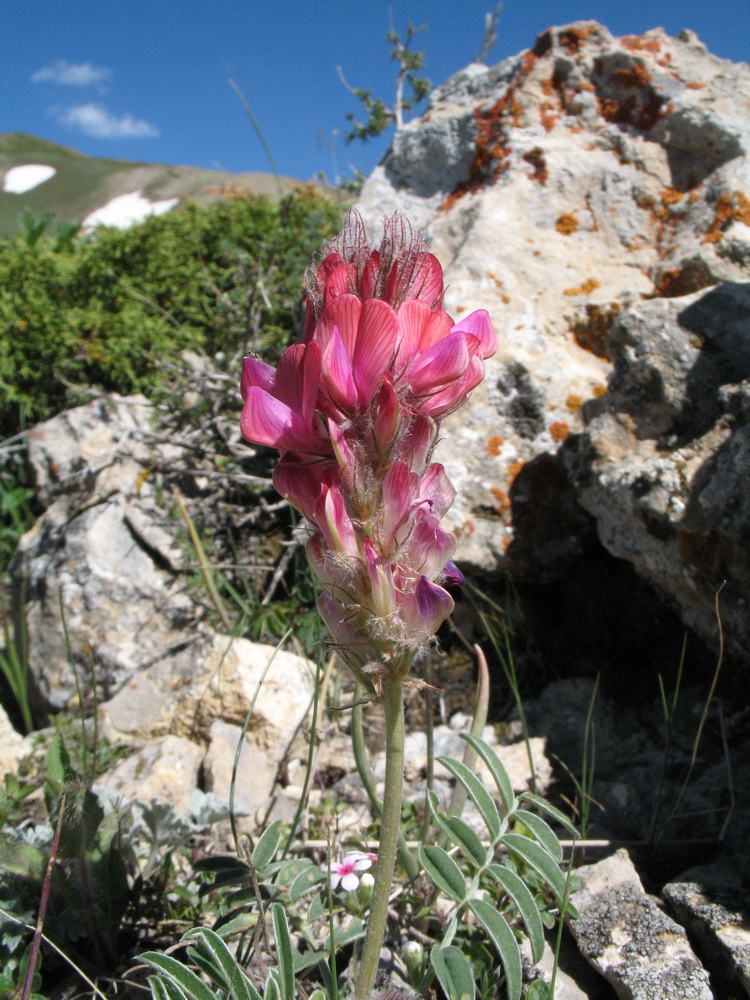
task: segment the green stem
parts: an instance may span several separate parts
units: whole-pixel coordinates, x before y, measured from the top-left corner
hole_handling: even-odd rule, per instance
[[[385,715],[386,755],[385,783],[381,831],[369,919],[354,992],[355,1000],[368,1000],[375,982],[382,943],[384,938],[390,893],[401,822],[401,808],[403,788],[404,750],[404,722],[401,680],[386,680],[383,684],[381,701]]]
[[[357,704],[352,710],[351,730],[353,750],[356,764],[360,779],[369,799],[373,813],[378,818],[382,816],[383,807],[378,797],[374,780],[367,756],[367,750],[365,744],[363,724],[363,710],[361,704]],[[398,847],[398,856],[407,873],[409,880],[413,881],[419,876],[420,869],[415,856],[408,846],[406,838],[403,833],[399,830]],[[355,700],[362,698],[363,689],[358,684],[355,694]]]

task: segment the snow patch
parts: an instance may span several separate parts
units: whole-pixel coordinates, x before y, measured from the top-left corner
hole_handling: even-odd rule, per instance
[[[180,199],[176,198],[153,202],[142,196],[140,189],[134,192],[116,197],[105,205],[91,213],[83,220],[82,227],[92,227],[99,224],[113,226],[123,229],[152,215],[160,215],[168,211],[178,204]]]
[[[20,194],[27,192],[48,180],[56,174],[56,169],[50,165],[32,164],[14,166],[6,171],[3,184],[3,192]]]

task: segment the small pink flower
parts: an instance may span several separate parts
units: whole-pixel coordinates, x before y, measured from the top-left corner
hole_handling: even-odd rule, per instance
[[[377,860],[377,854],[355,851],[346,855],[341,862],[330,866],[330,872],[331,888],[335,890],[340,887],[343,891],[350,892],[356,890],[359,884],[359,877],[357,873],[367,871]],[[323,865],[321,870],[328,872],[328,865]]]

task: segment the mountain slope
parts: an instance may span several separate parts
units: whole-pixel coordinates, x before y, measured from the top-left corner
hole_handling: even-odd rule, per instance
[[[275,198],[301,185],[299,181],[257,172],[236,174],[205,169],[90,157],[67,147],[25,133],[8,133],[0,137],[0,183],[12,168],[35,164],[52,166],[56,172],[51,178],[25,192],[15,193],[0,189],[0,234],[8,236],[18,232],[18,215],[26,207],[36,214],[49,211],[59,220],[74,220],[80,223],[93,212],[105,206],[115,198],[138,191],[152,203],[176,198],[206,201],[239,190]]]

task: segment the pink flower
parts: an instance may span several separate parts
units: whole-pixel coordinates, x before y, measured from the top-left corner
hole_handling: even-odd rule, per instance
[[[359,878],[357,873],[368,870],[377,861],[377,855],[373,853],[351,852],[345,856],[341,862],[330,866],[330,876],[331,888],[335,890],[340,887],[343,891],[350,892],[356,890],[359,884]],[[321,869],[328,874],[329,869],[328,865],[322,865]]]
[[[245,359],[242,378],[242,434],[251,441],[278,449],[282,457],[274,472],[274,485],[311,523],[308,557],[322,591],[317,604],[340,654],[368,690],[377,696],[383,676],[401,680],[454,606],[445,586],[460,584],[463,578],[451,561],[457,540],[439,524],[456,495],[441,464],[429,463],[441,418],[462,404],[484,375],[484,361],[496,350],[497,340],[487,312],[480,309],[455,324],[444,310],[442,269],[421,238],[402,217],[386,218],[380,247],[372,250],[360,216],[350,212],[343,233],[325,249],[322,261],[308,276],[308,299],[303,341],[286,349],[276,369],[256,359]]]

